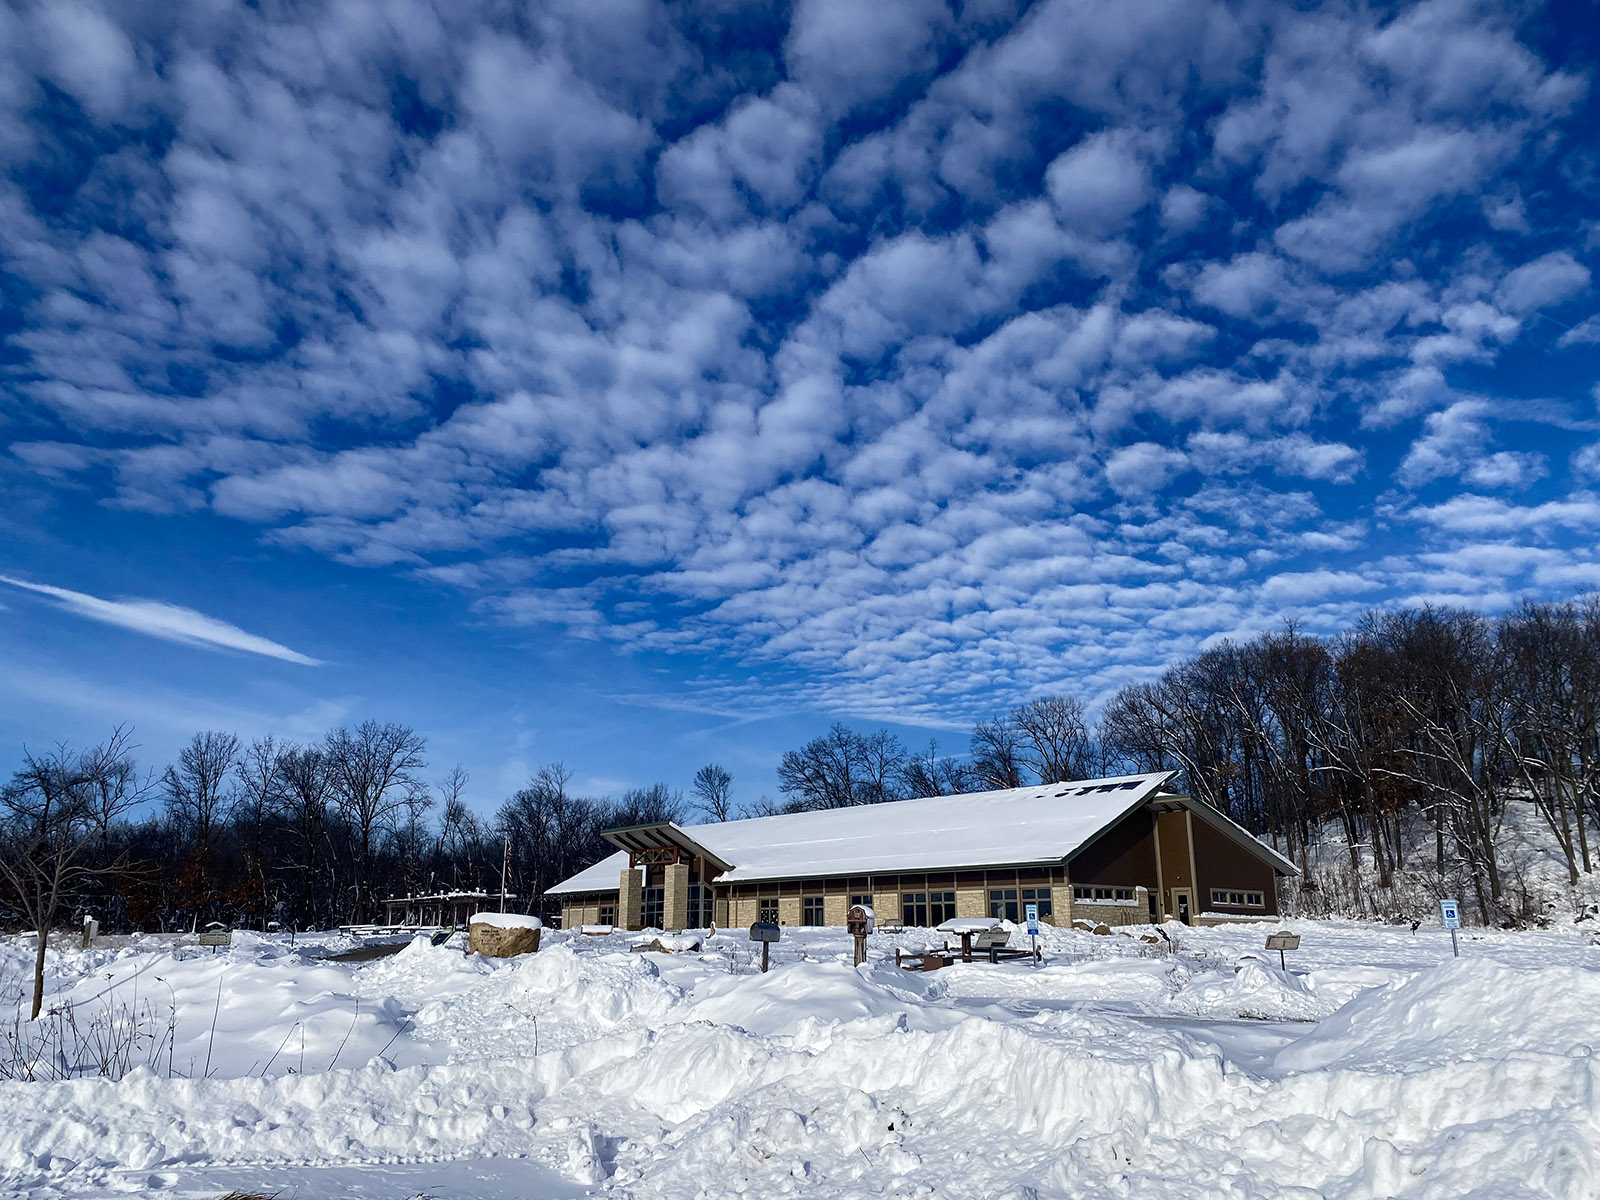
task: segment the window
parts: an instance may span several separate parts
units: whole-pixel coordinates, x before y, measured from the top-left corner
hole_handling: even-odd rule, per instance
[[[764,899],[759,900],[758,909],[758,923],[778,924],[778,903],[776,898]]]
[[[902,893],[902,924],[909,927],[924,927],[928,925],[928,913],[927,892]]]
[[[689,928],[708,928],[713,922],[713,894],[711,888],[703,884],[694,883],[689,885],[687,907],[687,924]]]
[[[992,889],[989,893],[990,916],[1015,922],[1019,920],[1018,888]]]
[[[1021,900],[1024,906],[1028,903],[1035,903],[1037,907],[1037,914],[1042,919],[1053,915],[1053,906],[1051,888],[1025,888],[1021,890]]]
[[[603,925],[615,925],[615,906],[611,904],[601,904],[598,909],[598,924]]]
[[[664,888],[660,886],[648,886],[642,889],[642,925],[646,928],[663,928]]]
[[[1114,887],[1074,885],[1074,901],[1090,903],[1133,903],[1136,899],[1135,889],[1126,887]]]
[[[1232,907],[1247,907],[1260,908],[1264,907],[1264,893],[1257,891],[1238,891],[1223,889],[1211,889],[1211,904]]]
[[[802,898],[802,926],[824,926],[824,899],[820,896],[810,896]]]
[[[929,924],[936,927],[946,921],[954,919],[956,915],[955,896],[954,891],[929,892]]]
[[[873,898],[871,894],[866,893],[849,895],[849,907],[861,906],[869,908],[873,907]]]

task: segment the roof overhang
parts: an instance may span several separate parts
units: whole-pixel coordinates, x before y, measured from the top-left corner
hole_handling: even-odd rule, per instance
[[[656,822],[602,831],[601,836],[613,845],[633,856],[652,850],[673,849],[693,857],[701,857],[714,868],[713,874],[720,874],[732,869],[733,865],[705,847],[673,822]]]

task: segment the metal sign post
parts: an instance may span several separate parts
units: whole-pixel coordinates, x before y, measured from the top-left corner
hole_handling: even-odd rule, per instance
[[[1455,899],[1441,899],[1440,904],[1443,926],[1451,932],[1453,955],[1459,957],[1458,931],[1460,927],[1460,910],[1459,901]]]
[[[1037,966],[1042,960],[1039,953],[1038,940],[1040,931],[1039,927],[1038,908],[1037,903],[1030,903],[1025,905],[1025,917],[1027,930],[1030,936],[1034,960]]]
[[[769,922],[758,922],[751,925],[749,933],[750,940],[758,942],[762,945],[762,960],[761,969],[763,973],[767,973],[769,966],[770,945],[780,940],[781,936],[781,928],[778,924]]]
[[[224,928],[217,928],[209,927],[198,935],[198,944],[203,947],[208,946],[212,948],[214,955],[221,948],[231,946],[231,931]]]
[[[1286,971],[1285,951],[1300,948],[1300,936],[1284,930],[1267,936],[1265,948],[1269,950],[1277,950],[1280,954],[1280,968]]]

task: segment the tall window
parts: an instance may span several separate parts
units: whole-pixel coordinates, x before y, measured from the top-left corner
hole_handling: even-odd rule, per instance
[[[994,889],[989,891],[990,916],[1015,922],[1020,919],[1018,903],[1018,888]]]
[[[763,923],[778,924],[778,902],[776,898],[764,898],[759,901],[758,908],[758,922]]]
[[[1050,888],[1021,888],[1021,902],[1025,905],[1030,902],[1037,904],[1037,914],[1042,919],[1053,915],[1053,902]]]
[[[954,891],[929,892],[929,924],[936,927],[946,921],[954,919],[956,915],[955,896]]]
[[[908,893],[902,893],[902,924],[909,927],[924,927],[928,925],[928,897],[926,892]]]
[[[647,928],[663,928],[664,897],[664,888],[660,886],[647,886],[642,889],[642,925]]]
[[[802,899],[802,925],[807,926],[824,926],[824,899],[820,896],[809,896]]]
[[[712,889],[704,884],[694,883],[688,887],[688,908],[687,923],[690,928],[708,928],[713,921]]]
[[[602,925],[615,925],[615,906],[610,904],[603,904],[598,907],[598,923]]]

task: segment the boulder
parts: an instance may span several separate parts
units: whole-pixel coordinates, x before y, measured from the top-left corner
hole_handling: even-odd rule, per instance
[[[535,952],[539,949],[542,927],[538,919],[517,914],[479,914],[470,919],[468,952],[481,954],[487,957],[512,957]]]

